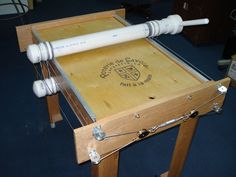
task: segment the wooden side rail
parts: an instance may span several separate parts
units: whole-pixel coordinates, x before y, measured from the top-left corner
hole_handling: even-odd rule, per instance
[[[136,132],[143,129],[147,129],[153,126],[166,122],[170,120],[181,116],[193,110],[203,104],[207,101],[213,99],[215,96],[216,98],[205,105],[199,108],[199,115],[203,115],[212,110],[213,104],[215,102],[222,106],[225,95],[216,96],[219,94],[217,90],[217,84],[222,83],[220,84],[225,85],[227,88],[229,84],[229,79],[227,78],[218,82],[211,81],[204,84],[201,84],[197,87],[191,88],[175,94],[166,96],[162,99],[156,100],[129,110],[104,118],[92,124],[74,130],[74,136],[76,148],[77,156],[77,160],[79,164],[85,161],[89,160],[88,149],[95,149],[101,155],[103,155],[125,145],[126,144],[136,137],[136,134],[131,134],[123,136],[119,136],[102,141],[98,141],[94,138],[92,134],[94,127],[100,126],[107,136],[115,134],[123,133],[128,132]],[[179,124],[183,122],[177,122],[163,128],[158,129],[155,133],[157,133]]]

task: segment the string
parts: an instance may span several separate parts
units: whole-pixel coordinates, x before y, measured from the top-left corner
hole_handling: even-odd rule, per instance
[[[59,108],[62,113],[64,118],[65,118],[69,126],[72,130],[73,132],[74,129],[66,114],[62,108],[59,102]],[[37,77],[41,79],[42,81],[43,79],[42,74],[40,74],[40,73],[35,65],[33,65],[37,75]],[[44,83],[51,93],[53,93],[51,89],[45,81]],[[46,67],[48,72],[49,72],[48,75],[50,72],[50,71],[48,67],[49,66],[47,62],[47,65],[44,67]],[[41,68],[42,70],[42,63],[40,63]]]
[[[69,97],[72,98],[69,100],[71,100],[72,104],[76,105],[73,107],[78,111],[76,112],[81,112],[78,108],[76,103],[71,96],[65,88],[64,90],[68,96]],[[54,69],[49,62],[48,65],[53,72],[56,73]],[[86,119],[82,113],[80,114],[80,118],[81,116],[83,120],[87,120]],[[60,89],[61,91],[62,89],[60,85],[58,85]]]

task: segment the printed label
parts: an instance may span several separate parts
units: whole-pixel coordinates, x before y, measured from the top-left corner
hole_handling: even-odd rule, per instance
[[[128,57],[124,59],[119,59],[109,63],[103,66],[101,70],[100,77],[104,79],[107,79],[111,74],[112,73],[117,74],[121,80],[121,82],[119,82],[119,85],[123,87],[134,87],[141,86],[148,82],[152,79],[152,76],[149,70],[148,71],[149,67],[144,61],[137,59],[133,59]],[[140,72],[145,69],[145,74]]]

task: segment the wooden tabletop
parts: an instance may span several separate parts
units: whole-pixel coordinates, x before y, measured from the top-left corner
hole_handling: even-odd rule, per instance
[[[102,118],[150,101],[154,99],[158,99],[172,93],[180,91],[190,87],[195,86],[201,83],[198,79],[172,60],[170,57],[154,46],[145,39],[133,41],[124,43],[75,54],[57,58],[57,60],[65,74],[96,116],[97,120]],[[112,17],[111,18],[107,18],[92,20],[86,22],[75,24],[40,30],[39,33],[41,38],[48,41],[101,31],[108,29],[123,27],[124,25],[116,19]]]

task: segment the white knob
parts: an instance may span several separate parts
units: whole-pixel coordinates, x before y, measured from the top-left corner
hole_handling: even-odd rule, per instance
[[[39,43],[38,45],[34,44],[29,45],[27,49],[27,56],[28,58],[33,64],[38,63],[42,61],[50,60],[53,59],[54,55],[53,57],[53,50],[49,42],[46,41],[46,42]]]
[[[204,25],[209,23],[209,19],[208,18],[192,20],[184,21],[182,19],[179,15],[171,15],[159,21],[158,22],[160,30],[159,31],[159,35],[162,34],[175,34],[180,33],[183,29],[184,26]]]
[[[29,45],[27,49],[27,56],[28,58],[33,64],[38,63],[41,61],[41,54],[39,46],[35,44],[31,44],[33,45]]]
[[[165,29],[162,29],[166,31],[160,34],[175,34],[180,33],[183,29],[182,22],[183,22],[182,18],[178,15],[172,15],[168,16],[166,19],[162,19],[165,20],[165,25],[161,26]]]
[[[44,80],[38,80],[33,83],[33,92],[34,92],[36,96],[40,98],[45,96],[47,95],[51,95],[56,93],[60,90],[59,89],[54,78],[52,77],[49,78]]]

